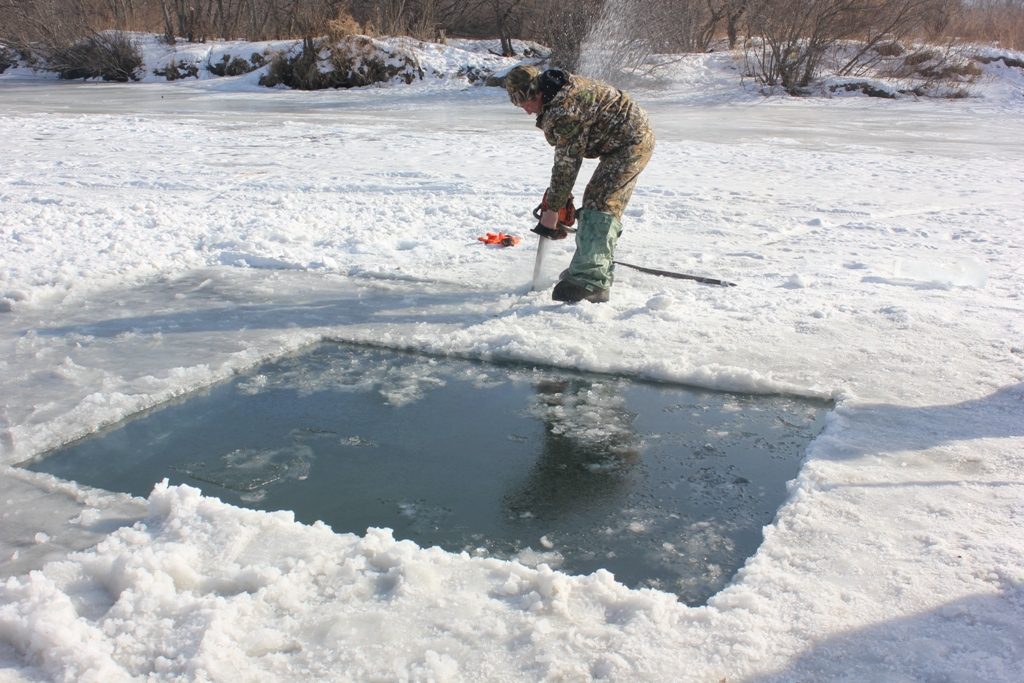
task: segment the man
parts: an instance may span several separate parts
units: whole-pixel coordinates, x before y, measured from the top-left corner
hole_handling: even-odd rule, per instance
[[[512,103],[537,118],[536,126],[542,129],[549,144],[555,147],[554,163],[546,199],[548,209],[541,214],[540,222],[545,228],[556,229],[559,210],[565,207],[584,158],[600,158],[600,163],[586,188],[577,221],[576,250],[569,267],[553,290],[552,297],[555,301],[575,302],[583,300],[597,303],[607,301],[614,274],[613,255],[615,244],[622,230],[621,218],[640,173],[649,161],[656,140],[645,111],[622,92],[606,84],[567,73],[559,68],[540,73],[530,66],[517,66],[506,76],[506,89]]]

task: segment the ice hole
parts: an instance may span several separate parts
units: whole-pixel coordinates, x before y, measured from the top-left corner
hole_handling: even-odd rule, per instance
[[[233,504],[267,510],[291,509],[302,522],[324,521],[337,531],[363,534],[368,527],[388,527],[421,545],[553,566],[574,574],[606,569],[627,585],[672,591],[689,605],[701,604],[723,587],[758,546],[800,464],[805,446],[821,429],[828,402],[781,396],[737,395],[550,368],[434,357],[327,342],[308,352],[271,361],[249,374],[153,410],[46,455],[26,467],[96,487],[146,496],[160,479],[189,484]]]

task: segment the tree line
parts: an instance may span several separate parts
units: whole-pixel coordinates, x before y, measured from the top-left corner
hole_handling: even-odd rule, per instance
[[[941,43],[962,40],[996,43],[1007,49],[1024,49],[1024,0],[0,0],[0,42],[14,49],[66,47],[107,30],[152,32],[164,35],[168,42],[222,39],[255,41],[339,34],[402,35],[435,42],[457,37],[500,39],[498,51],[513,56],[515,38],[535,41],[552,48],[556,63],[574,68],[586,37],[614,3],[629,18],[631,38],[652,53],[701,52],[726,44],[735,48],[741,41],[761,51],[760,60],[770,62],[781,80],[797,83],[814,70],[822,52],[813,46],[845,39],[870,46],[910,39]]]

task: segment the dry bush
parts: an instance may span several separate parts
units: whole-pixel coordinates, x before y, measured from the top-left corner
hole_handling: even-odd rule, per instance
[[[274,56],[267,74],[260,78],[260,86],[275,87],[282,84],[294,89],[307,90],[360,87],[399,79],[408,84],[423,77],[423,71],[414,55],[400,48],[388,45],[363,35],[348,35],[336,44],[323,39],[304,38],[302,50],[296,55],[290,57],[281,53]]]
[[[851,4],[850,16],[847,20],[848,28],[843,37],[851,39],[856,48],[852,50],[844,50],[844,60],[835,66],[835,73],[845,76],[862,74],[877,67],[880,61],[885,59],[887,52],[902,49],[901,42],[919,34],[931,24],[933,28],[946,22],[949,0],[858,0]]]
[[[447,36],[476,37],[496,37],[501,33],[494,24],[490,9],[495,2],[513,2],[517,0],[351,0],[346,5],[346,9],[363,28],[363,33],[374,35],[408,36],[419,40],[444,42]],[[521,5],[532,5],[539,0],[518,0]]]
[[[923,46],[914,50],[902,60],[902,64],[907,68],[914,69],[928,62],[938,61],[941,57],[941,52],[937,49],[931,46]]]
[[[4,73],[9,68],[17,63],[18,53],[5,45],[0,44],[0,74]]]
[[[768,87],[778,86],[791,94],[801,94],[816,76],[823,60],[831,47],[842,37],[847,4],[854,0],[787,0],[780,2],[773,0],[751,0],[747,14],[748,36],[747,55],[748,69],[759,82]]]
[[[47,70],[58,72],[60,79],[101,78],[105,81],[125,82],[140,79],[144,65],[138,45],[123,32],[117,31],[106,31],[77,42],[67,47],[51,49],[45,56]]]
[[[441,27],[438,25],[435,0],[374,0],[370,2],[352,3],[353,16],[363,17],[363,24],[368,35],[385,36],[406,36],[425,41],[432,41],[442,37]]]
[[[327,22],[326,35],[331,42],[336,43],[347,36],[363,34],[363,30],[359,23],[354,19],[352,15],[344,11],[339,11],[338,15],[333,19]]]
[[[890,40],[889,41],[881,42],[875,46],[875,51],[879,56],[884,58],[889,57],[897,57],[903,55],[906,51],[906,49],[900,41]]]
[[[338,17],[345,4],[345,0],[140,0],[146,3],[157,3],[163,19],[163,32],[168,42],[172,43],[179,37],[191,42],[200,42],[211,39],[242,39],[251,41],[300,37],[326,34],[329,22]]]
[[[824,70],[842,76],[858,76],[876,71],[901,52],[903,42],[946,23],[951,0],[750,0],[747,15],[748,42],[747,51],[748,71],[762,84],[771,87],[778,86],[793,95],[803,93]],[[925,59],[916,54],[908,59]]]
[[[969,47],[953,43],[942,46],[923,44],[895,48],[890,44],[884,43],[879,46],[879,54],[871,59],[872,69],[860,75],[868,76],[865,80],[840,80],[829,85],[828,89],[833,92],[840,90],[853,91],[859,90],[870,96],[897,97],[902,94],[952,98],[968,97],[971,93],[971,87],[983,73],[976,62],[975,51]],[[833,61],[840,64],[849,57],[850,51],[857,51],[851,46],[838,45],[837,50],[842,54]],[[879,86],[876,79],[883,79],[887,84]]]
[[[925,89],[943,86],[948,89],[959,89],[968,85],[982,75],[982,71],[973,60],[967,57],[964,50],[953,45],[942,49],[934,46],[920,46],[905,54],[902,59],[894,60],[881,72],[884,76],[906,80],[914,80],[919,81],[918,89]]]
[[[57,47],[65,48],[97,32],[90,26],[90,21],[97,16],[98,8],[79,0],[24,0],[16,3],[0,3],[0,37],[7,45],[21,52],[31,52],[34,46]]]

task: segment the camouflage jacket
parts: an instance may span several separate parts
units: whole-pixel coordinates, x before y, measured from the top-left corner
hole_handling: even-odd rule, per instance
[[[549,144],[556,148],[548,197],[549,206],[556,210],[564,206],[575,183],[583,158],[599,158],[628,149],[640,143],[651,133],[646,112],[628,96],[610,85],[570,74],[568,81],[543,108],[537,119],[536,126],[542,129]]]

